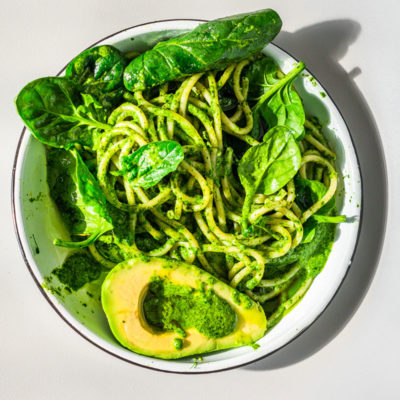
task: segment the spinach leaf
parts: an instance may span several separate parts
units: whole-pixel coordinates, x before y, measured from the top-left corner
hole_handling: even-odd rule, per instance
[[[81,95],[76,84],[64,77],[49,77],[38,79],[26,85],[19,94],[16,100],[16,104],[18,112],[28,128],[39,141],[54,147],[69,148],[75,144],[91,147],[95,145],[98,136],[101,131],[110,128],[105,122],[105,116],[98,102],[90,95]]]
[[[295,175],[300,167],[301,161],[301,155],[300,150],[289,128],[282,126],[276,126],[265,134],[263,143],[259,145],[249,148],[243,156],[239,163],[238,170],[239,178],[246,192],[242,213],[243,232],[247,234],[249,224],[248,219],[255,194],[260,193],[268,195],[276,192],[290,181]]]
[[[323,197],[327,189],[323,183],[319,181],[314,180],[306,179],[296,176],[294,181],[295,185],[296,197],[296,202],[303,212],[306,210]],[[333,210],[335,206],[335,199],[333,196],[318,212],[319,215],[323,215],[327,214]]]
[[[271,127],[278,125],[285,125],[292,129],[294,135],[297,140],[301,140],[305,133],[304,125],[305,121],[305,114],[301,99],[297,93],[293,88],[292,84],[292,80],[280,89],[266,102],[260,107],[260,111],[268,126]]]
[[[164,177],[171,172],[176,170],[179,164],[184,158],[183,150],[180,144],[174,141],[162,141],[150,143],[141,147],[135,152],[122,158],[122,168],[121,173],[127,177],[132,182],[133,186],[147,188],[155,185]]]
[[[91,48],[83,52],[76,57],[68,64],[65,75],[80,86],[85,93],[94,95],[103,106],[109,108],[116,105],[122,98],[124,88],[123,81],[123,74],[127,61],[123,54],[113,46],[103,45]]]
[[[304,135],[304,130],[305,114],[301,99],[292,86],[293,81],[306,66],[301,62],[291,71],[286,76],[279,72],[279,68],[271,57],[265,57],[252,63],[246,72],[246,76],[249,80],[250,84],[249,89],[249,100],[258,100],[253,109],[254,123],[252,134],[253,137],[258,138],[261,136],[259,132],[260,129],[259,124],[260,115],[263,117],[269,128],[279,125],[286,125],[291,129],[296,139],[300,140]]]
[[[308,243],[312,241],[314,239],[316,230],[318,223],[311,216],[303,225],[303,236],[301,242],[302,243]]]
[[[263,143],[266,143],[269,147],[275,141],[280,138],[285,138],[286,144],[279,156],[271,163],[268,169],[268,174],[264,176],[259,186],[258,193],[262,193],[268,195],[276,192],[289,182],[293,178],[300,167],[301,161],[301,155],[299,147],[289,129],[285,126],[276,126],[268,131],[264,136]]]
[[[253,113],[253,126],[252,130],[250,134],[253,138],[259,141],[262,139],[264,132],[263,128],[262,130],[262,125],[261,118],[259,110],[254,110]]]
[[[301,178],[302,177],[296,177],[294,181],[295,182],[296,198],[296,202],[302,211],[306,210],[323,197],[327,189],[323,183],[319,181]],[[335,211],[335,197],[332,197],[324,206],[319,209],[317,214],[315,214],[308,219],[303,226],[304,230],[302,243],[308,243],[314,239],[317,225],[321,223],[334,223],[332,224],[346,222],[346,216],[327,215]]]
[[[222,69],[231,63],[239,61],[259,52],[278,34],[281,28],[282,22],[278,14],[269,8],[255,12],[228,17],[201,24],[192,31],[163,42],[158,43],[154,48],[142,54],[133,60],[125,69],[124,80],[126,88],[131,91],[141,90],[189,75],[212,69]]]
[[[267,87],[271,87],[278,83],[279,83],[280,79],[278,75],[279,73],[279,68],[275,61],[271,57],[265,56],[264,57],[254,61],[249,65],[245,71],[244,76],[248,79],[249,83],[248,98],[251,101],[255,101],[259,100],[261,96],[265,93]]]
[[[105,197],[97,182],[84,163],[76,149],[69,150],[49,148],[47,158],[48,183],[51,195],[57,206],[73,237],[86,236],[85,240],[68,242],[57,238],[54,243],[60,246],[72,248],[76,248],[85,247],[92,243],[102,234],[113,229],[113,225],[107,209]]]

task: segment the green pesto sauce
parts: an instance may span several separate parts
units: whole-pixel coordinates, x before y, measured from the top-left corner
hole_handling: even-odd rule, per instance
[[[316,277],[322,270],[326,263],[330,253],[334,240],[336,225],[327,223],[321,223],[316,225],[315,235],[312,241],[308,243],[301,244],[291,251],[282,257],[271,260],[266,264],[265,275],[266,279],[271,279],[289,270],[295,262],[299,262],[301,266],[300,270],[295,276],[292,283],[285,291],[284,295],[288,302],[286,306],[282,304],[278,297],[266,301],[262,305],[268,319],[273,313],[279,312],[279,316],[274,319],[269,325],[269,329],[276,325],[282,317],[296,305],[300,298],[295,301],[291,301],[291,298],[307,279]]]
[[[85,284],[98,279],[103,271],[103,267],[99,264],[86,252],[78,252],[80,253],[75,253],[68,257],[61,266],[52,271],[52,272],[59,280],[62,283],[68,288],[74,292],[84,286]]]
[[[232,299],[234,303],[239,305],[241,304],[240,297],[240,293],[236,290],[235,289],[232,295]]]
[[[242,293],[235,289],[232,295],[232,301],[240,306],[244,307],[244,309],[250,309],[253,305],[253,303],[251,299],[246,295]]]
[[[270,260],[266,265],[265,271],[265,278],[270,279],[280,275],[291,267],[293,263],[299,261],[301,266],[305,268],[310,276],[314,277],[320,273],[324,266],[327,260],[333,244],[335,232],[336,224],[321,223],[316,226],[314,239],[311,242],[298,245],[296,248],[288,252],[285,256]]]
[[[174,338],[173,342],[174,344],[175,349],[177,350],[181,350],[183,347],[183,340],[179,338]]]
[[[165,331],[173,331],[181,336],[186,337],[185,330],[191,328],[197,329],[200,333],[209,338],[219,338],[229,335],[235,328],[237,315],[226,301],[219,297],[211,289],[197,290],[184,286],[172,284],[168,281],[155,277],[149,286],[149,291],[145,299],[143,307],[145,316],[147,320],[156,330]]]
[[[140,250],[144,252],[148,252],[157,248],[160,247],[161,243],[154,239],[149,233],[145,232],[140,234],[136,235],[135,241],[137,246]]]
[[[106,234],[99,237],[95,243],[96,248],[101,255],[107,259],[115,263],[121,263],[124,259],[124,255],[118,245],[114,243],[114,238],[112,234]]]

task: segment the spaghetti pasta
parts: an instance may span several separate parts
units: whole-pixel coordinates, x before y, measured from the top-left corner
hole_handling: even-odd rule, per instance
[[[98,179],[109,202],[121,210],[138,217],[137,224],[158,244],[152,249],[147,251],[141,250],[133,243],[135,250],[150,256],[162,256],[176,258],[196,264],[261,302],[279,297],[289,283],[295,279],[302,267],[299,263],[272,279],[263,279],[265,267],[269,260],[283,257],[302,242],[305,222],[335,195],[337,181],[335,169],[331,161],[335,156],[321,132],[310,119],[306,121],[307,133],[299,144],[302,151],[300,177],[317,179],[323,184],[328,182],[326,193],[306,210],[302,210],[296,202],[296,186],[293,178],[280,192],[269,195],[259,194],[255,196],[250,217],[251,223],[257,225],[257,221],[263,220],[263,227],[251,237],[244,237],[240,231],[241,215],[244,192],[235,175],[236,164],[234,151],[227,143],[229,137],[239,138],[252,147],[260,143],[250,135],[253,127],[253,116],[247,101],[248,83],[242,72],[251,61],[244,60],[219,72],[212,71],[193,75],[181,82],[173,82],[152,91],[156,96],[138,91],[130,99],[134,101],[125,103],[111,113],[108,121],[113,127],[103,136],[97,149]],[[169,175],[156,189],[132,188],[126,178],[123,179],[124,201],[117,194],[116,185],[121,186],[114,172],[119,169],[122,157],[150,141],[173,139],[180,142],[184,150],[185,159],[177,170]],[[228,115],[222,111],[219,102],[219,93],[229,82],[232,86],[237,102],[236,108]],[[267,289],[267,293],[259,292]]]

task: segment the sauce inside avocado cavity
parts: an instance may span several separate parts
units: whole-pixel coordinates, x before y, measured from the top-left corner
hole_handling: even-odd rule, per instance
[[[210,289],[196,290],[186,286],[180,285],[176,285],[166,280],[156,277],[150,283],[148,293],[143,303],[144,314],[148,322],[155,330],[164,331],[173,331],[182,337],[186,336],[185,330],[191,328],[195,328],[206,337],[211,338],[220,338],[228,335],[234,331],[237,317],[235,312],[228,303],[228,302],[218,296]],[[175,347],[180,347],[181,343],[177,341]]]

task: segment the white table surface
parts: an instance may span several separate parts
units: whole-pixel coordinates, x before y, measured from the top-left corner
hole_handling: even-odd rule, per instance
[[[347,399],[398,399],[400,340],[400,265],[398,254],[400,243],[399,217],[400,183],[400,68],[399,43],[400,29],[398,1],[377,0],[353,1],[346,0],[324,1],[200,0],[194,1],[158,0],[64,0],[1,0],[0,5],[0,108],[1,120],[0,173],[2,193],[0,200],[1,220],[0,243],[1,260],[0,295],[0,399],[154,399],[161,396],[166,399]],[[365,188],[363,229],[354,263],[337,296],[320,319],[304,334],[281,351],[253,365],[223,373],[195,376],[174,375],[146,370],[118,360],[91,345],[69,328],[50,307],[33,282],[19,252],[13,228],[10,207],[10,182],[12,162],[22,125],[14,109],[13,100],[25,83],[36,78],[54,74],[80,51],[100,38],[126,27],[153,20],[182,17],[210,19],[266,7],[277,9],[284,22],[283,30],[275,42],[303,60],[331,94],[343,113],[355,140],[361,160]],[[382,253],[379,260],[380,246],[383,240],[386,197],[385,167],[379,143],[383,148],[388,178],[388,223]]]

